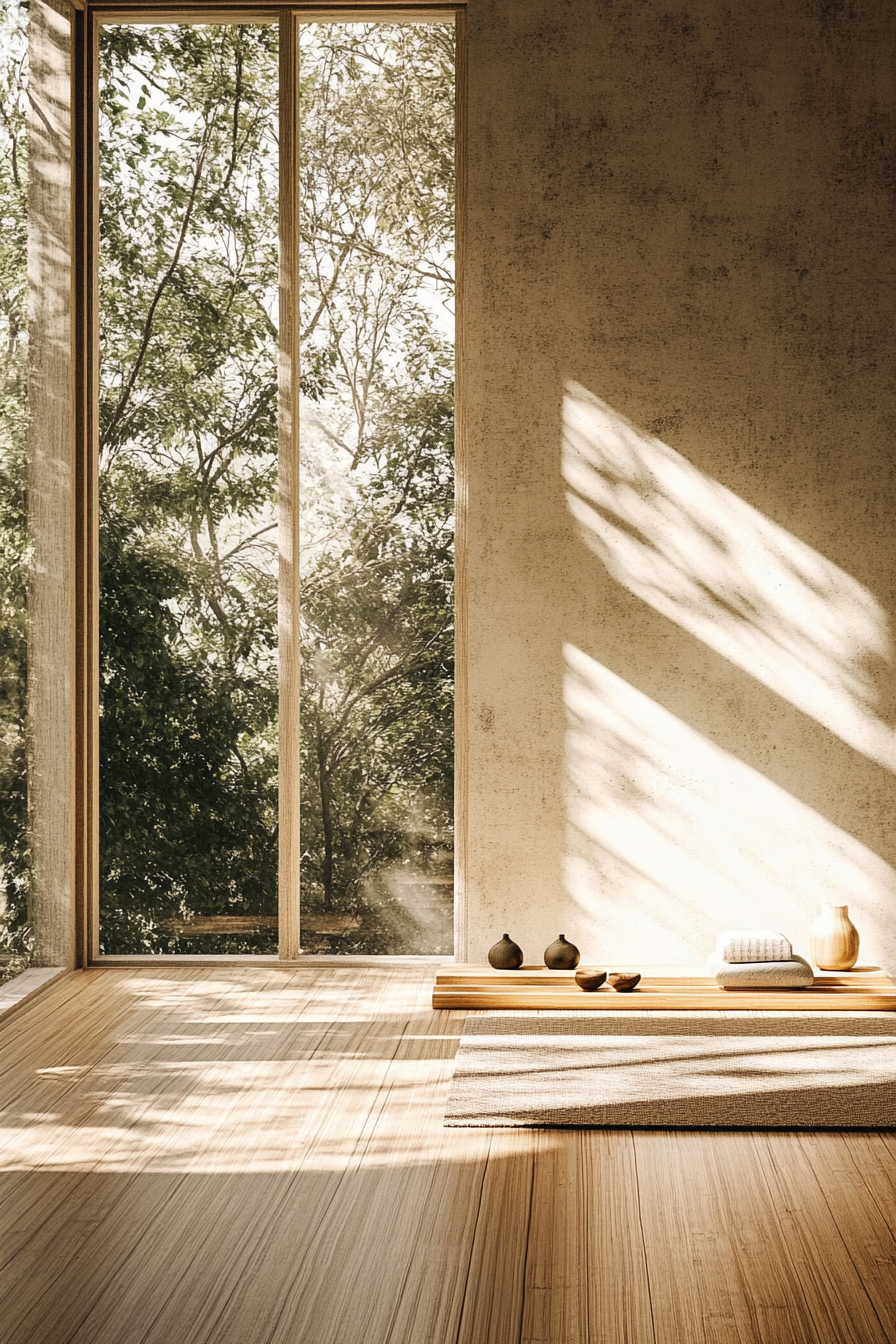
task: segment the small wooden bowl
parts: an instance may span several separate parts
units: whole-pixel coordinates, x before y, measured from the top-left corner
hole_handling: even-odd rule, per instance
[[[616,992],[630,992],[635,989],[641,978],[640,973],[611,973],[608,980]]]
[[[607,979],[607,972],[590,968],[581,968],[576,971],[575,982],[584,992],[593,992],[601,988]]]

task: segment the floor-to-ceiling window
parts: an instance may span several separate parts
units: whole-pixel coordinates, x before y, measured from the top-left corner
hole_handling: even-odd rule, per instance
[[[263,952],[277,949],[277,784],[276,573],[278,192],[276,25],[136,25],[103,27],[100,42],[100,409],[99,413],[100,841],[101,950],[109,952]]]
[[[134,24],[101,27],[99,93],[99,433],[100,951],[107,954],[273,952],[278,945],[282,696],[278,689],[278,605],[285,600],[278,542],[278,466],[280,329],[278,27],[271,24]],[[449,953],[453,945],[453,424],[454,30],[452,22],[302,24],[297,76],[299,95],[297,310],[301,368],[299,397],[301,640],[301,947],[308,952]]]
[[[453,951],[453,819],[454,27],[446,24],[354,24],[303,25],[300,44],[301,542],[302,636],[302,930],[305,949],[384,953]]]

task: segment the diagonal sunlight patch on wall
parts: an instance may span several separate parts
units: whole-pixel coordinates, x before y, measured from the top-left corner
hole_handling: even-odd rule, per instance
[[[893,726],[894,651],[886,614],[871,593],[849,575],[702,472],[661,441],[645,434],[581,386],[570,381],[564,399],[563,468],[568,504],[586,542],[621,585],[868,757],[896,770],[896,731]]]
[[[862,938],[861,962],[893,966],[893,933],[883,916],[896,907],[896,872],[867,847],[693,729],[573,645],[565,645],[566,764],[568,829],[564,884],[592,927],[586,942],[603,956],[640,964],[702,961],[725,927],[771,927],[783,931],[802,955],[808,954],[808,924],[822,903],[847,904]]]

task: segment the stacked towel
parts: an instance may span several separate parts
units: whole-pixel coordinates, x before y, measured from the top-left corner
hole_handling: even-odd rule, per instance
[[[793,957],[791,942],[780,933],[770,930],[747,931],[738,930],[721,933],[717,941],[716,952],[724,961],[731,963],[769,962],[788,961]]]
[[[793,952],[790,941],[778,932],[768,930],[748,931],[727,931],[719,935],[715,952],[708,957],[707,968],[720,986],[727,988],[801,988],[812,984],[814,980],[812,968],[806,960]]]
[[[797,954],[786,960],[728,963],[715,952],[707,959],[707,968],[720,986],[727,988],[755,988],[766,987],[799,988],[811,985],[814,980],[814,973],[809,963]]]

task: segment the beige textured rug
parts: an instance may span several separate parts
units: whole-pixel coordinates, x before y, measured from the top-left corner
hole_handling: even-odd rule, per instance
[[[896,1128],[896,1013],[772,1013],[750,1014],[545,1012],[487,1012],[467,1018],[457,1055],[445,1120],[448,1126],[746,1128]]]

